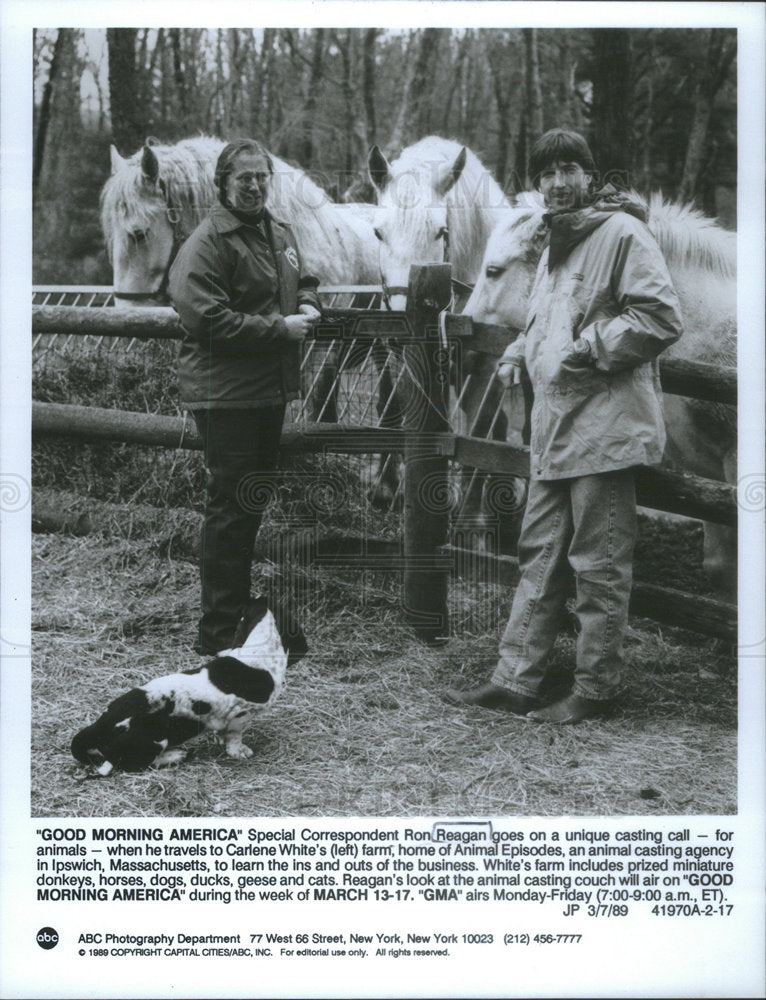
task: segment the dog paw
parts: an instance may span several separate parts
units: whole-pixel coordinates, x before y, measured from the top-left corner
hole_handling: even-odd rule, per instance
[[[253,756],[253,750],[245,744],[229,744],[226,748],[228,756],[237,759],[247,759]]]
[[[187,755],[186,751],[182,749],[174,749],[161,753],[153,762],[153,767],[162,767],[174,764],[179,763],[185,759]]]

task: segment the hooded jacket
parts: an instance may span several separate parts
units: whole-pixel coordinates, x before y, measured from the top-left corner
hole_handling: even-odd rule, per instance
[[[534,390],[531,424],[531,475],[533,479],[554,480],[660,463],[665,443],[657,356],[680,337],[682,330],[679,305],[662,253],[644,221],[642,206],[620,197],[606,196],[583,209],[545,217],[551,228],[550,240],[541,257],[530,298],[526,331],[507,349],[501,361],[525,364]]]
[[[317,279],[302,272],[300,257],[291,228],[264,211],[263,228],[246,225],[222,204],[216,203],[209,214],[183,244],[170,271],[170,295],[184,330],[177,364],[182,404],[189,409],[250,408],[281,404],[299,396],[301,344],[288,339],[284,316],[296,313],[300,305],[307,304],[320,308],[316,291]]]

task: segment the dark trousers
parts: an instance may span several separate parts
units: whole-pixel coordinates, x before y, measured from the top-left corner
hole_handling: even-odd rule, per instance
[[[230,648],[242,609],[250,594],[251,566],[255,540],[265,509],[275,492],[275,473],[285,406],[279,405],[253,409],[216,409],[195,411],[193,415],[204,444],[204,454],[208,477],[201,552],[202,615],[200,620],[198,650],[202,655],[211,655],[225,648]]]

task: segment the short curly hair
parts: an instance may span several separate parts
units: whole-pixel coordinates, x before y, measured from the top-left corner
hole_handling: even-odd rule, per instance
[[[226,179],[232,170],[235,158],[242,153],[249,153],[265,157],[270,174],[274,173],[273,163],[267,150],[258,140],[247,138],[238,138],[228,143],[221,152],[216,163],[214,182],[218,190],[220,200],[225,201]]]
[[[596,166],[586,140],[576,131],[559,128],[555,128],[544,133],[537,141],[530,152],[528,166],[528,175],[534,187],[539,189],[539,178],[543,169],[558,161],[578,163],[586,173],[595,174]]]

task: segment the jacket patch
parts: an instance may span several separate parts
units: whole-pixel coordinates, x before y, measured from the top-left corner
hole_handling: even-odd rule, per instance
[[[295,270],[299,270],[299,262],[296,250],[293,246],[288,246],[284,251],[284,255],[288,261]]]

